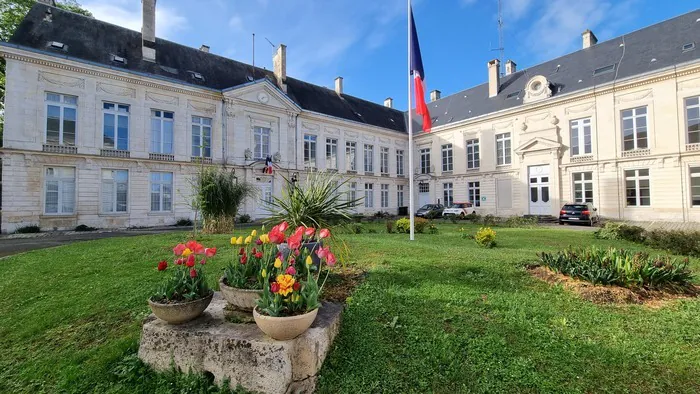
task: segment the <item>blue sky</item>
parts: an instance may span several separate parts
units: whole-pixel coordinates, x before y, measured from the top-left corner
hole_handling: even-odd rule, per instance
[[[272,69],[272,47],[266,40],[287,45],[288,75],[332,88],[335,76],[344,76],[344,92],[379,103],[391,95],[397,108],[405,109],[407,90],[406,65],[406,0],[157,0],[156,35],[191,47],[209,44],[212,52],[248,63],[252,62],[252,32],[256,35],[255,64]],[[581,45],[580,33],[589,27],[602,41],[695,9],[699,4],[694,0],[503,0],[505,59],[513,59],[521,69],[579,49]],[[412,0],[422,50],[428,90],[440,89],[444,96],[484,82],[487,76],[486,62],[499,54],[490,49],[497,46],[497,0]],[[82,4],[98,18],[136,30],[141,27],[141,0],[82,0]]]

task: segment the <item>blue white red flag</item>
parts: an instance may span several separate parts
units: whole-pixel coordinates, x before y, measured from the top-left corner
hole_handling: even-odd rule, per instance
[[[416,113],[422,116],[422,127],[424,132],[431,132],[431,119],[428,108],[425,101],[425,76],[423,66],[421,53],[412,10],[412,7],[410,11],[411,21],[411,64],[410,66],[412,74],[414,78],[414,87],[416,106]]]

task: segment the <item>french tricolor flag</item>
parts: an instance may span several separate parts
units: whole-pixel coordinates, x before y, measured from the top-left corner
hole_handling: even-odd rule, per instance
[[[421,53],[412,10],[412,6],[410,11],[411,35],[411,41],[410,45],[411,55],[411,62],[410,66],[411,72],[414,78],[414,87],[416,106],[416,113],[422,116],[423,120],[422,125],[424,132],[431,132],[431,119],[428,108],[425,101],[425,76],[423,66]]]

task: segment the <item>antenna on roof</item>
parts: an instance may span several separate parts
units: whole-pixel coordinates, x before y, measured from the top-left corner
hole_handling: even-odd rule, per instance
[[[504,44],[503,26],[502,11],[502,1],[498,0],[498,20],[497,18],[499,37],[499,43],[498,48],[492,48],[491,51],[499,51],[499,58],[500,64],[504,64],[504,49],[505,51]],[[505,68],[502,68],[501,73],[503,76]]]
[[[253,75],[253,79],[255,79],[255,33],[252,33],[252,63],[253,71],[252,69]]]
[[[276,48],[275,44],[272,43],[269,39],[265,37],[265,39],[272,47],[272,52],[274,56],[275,53],[275,48]]]

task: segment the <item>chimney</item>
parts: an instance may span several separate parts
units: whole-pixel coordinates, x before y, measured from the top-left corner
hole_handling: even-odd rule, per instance
[[[384,106],[389,108],[393,108],[393,98],[389,97],[384,100]]]
[[[499,91],[500,85],[500,62],[497,58],[487,62],[488,68],[489,97],[493,97],[497,96]]]
[[[597,39],[597,38],[591,30],[587,29],[582,34],[582,48],[585,49],[590,47],[596,44],[598,40]]]
[[[335,92],[340,95],[341,94],[343,94],[343,77],[340,77],[340,76],[335,79]]]
[[[511,60],[507,60],[505,66],[505,75],[509,75],[515,73],[516,71],[516,63]]]
[[[211,48],[207,45],[202,44],[199,49],[200,49],[200,51],[204,52],[209,53],[210,49]]]
[[[432,102],[440,99],[441,97],[441,92],[438,90],[434,90],[430,92],[430,101]]]
[[[286,45],[280,44],[273,58],[273,64],[274,74],[276,78],[279,88],[286,93],[287,89],[286,84]]]
[[[156,0],[142,0],[142,20],[143,22],[141,31],[142,35],[142,54],[144,60],[155,62],[156,60],[155,39],[156,41],[155,32],[155,14]]]

